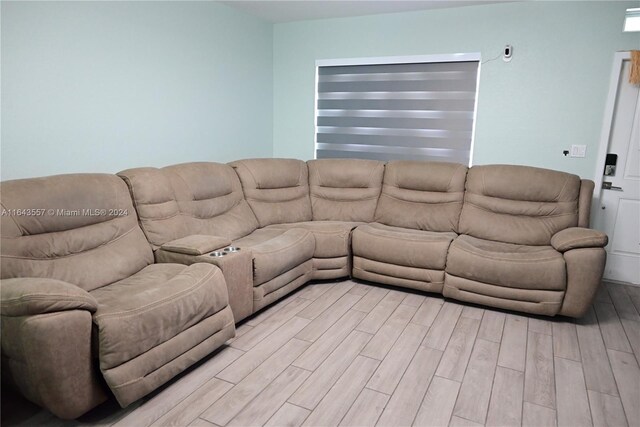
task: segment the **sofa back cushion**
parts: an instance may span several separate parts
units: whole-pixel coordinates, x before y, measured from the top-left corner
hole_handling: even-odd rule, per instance
[[[2,212],[0,232],[1,244],[1,278],[28,277],[42,277],[56,279],[74,284],[88,291],[125,278],[135,273],[153,262],[152,251],[139,226],[127,187],[117,176],[105,174],[72,174],[38,178],[7,181],[0,184],[0,196]]]
[[[355,221],[372,222],[381,189],[384,170],[384,163],[379,161],[355,159],[322,159],[308,161],[311,204],[313,216],[313,220]]]
[[[258,227],[257,219],[245,199],[240,181],[233,168],[225,164],[208,162],[175,165],[163,168],[163,172],[167,175],[172,185],[179,209],[185,220],[189,234],[202,234],[220,236],[233,240],[248,235]]]
[[[416,161],[393,161],[388,163],[385,168],[382,191],[375,213],[375,221],[387,225],[428,231],[451,232],[457,232],[459,219],[464,196],[465,180],[468,168],[463,164]]]
[[[233,240],[247,235],[257,228],[257,221],[244,198],[239,179],[231,167],[224,164],[209,162],[198,162],[173,165],[161,169],[153,168],[139,168],[122,171],[118,175],[127,182],[139,216],[141,225],[150,243],[156,248],[167,242],[195,234],[215,235]]]
[[[479,238],[501,242],[530,245],[549,245],[552,236],[558,231],[578,225],[578,204],[581,184],[579,176],[557,171],[523,166],[503,165],[473,166],[468,172],[464,202],[458,232]]]
[[[308,170],[305,162],[293,159],[248,159],[229,163],[235,170],[241,182],[245,197],[256,217],[261,228],[272,224],[302,222],[311,220],[311,207],[309,199]]]

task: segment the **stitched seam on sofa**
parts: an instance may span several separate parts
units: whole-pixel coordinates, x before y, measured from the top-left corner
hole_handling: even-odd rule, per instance
[[[52,257],[43,258],[31,257],[27,257],[14,255],[2,254],[2,257],[16,259],[21,259],[41,261],[46,261],[66,258],[94,251],[116,242],[122,238],[123,238],[132,232],[137,228],[137,222],[136,225],[121,235],[107,242],[103,243],[96,247],[64,255]]]
[[[311,270],[306,272],[302,273],[291,280],[287,283],[280,287],[275,289],[270,292],[263,294],[263,298],[279,290],[283,289],[283,288],[309,273],[316,271],[318,271],[312,266]],[[266,282],[258,286],[259,287],[264,286],[264,285],[269,282]],[[280,275],[285,274],[289,271],[287,271],[278,276],[276,276],[276,278],[282,276]]]
[[[537,304],[554,305],[558,305],[562,304],[562,301],[557,302],[549,301],[538,301],[518,299],[503,298],[481,293],[458,288],[457,287],[445,284],[444,287],[453,290],[457,292],[481,296],[494,299],[512,302],[519,302],[527,304]],[[564,291],[559,291],[545,290],[545,292],[562,292]]]
[[[304,168],[299,165],[298,182],[297,180],[296,187],[301,186],[302,179],[303,175],[303,170]],[[307,172],[307,186],[308,184],[308,165],[305,164]]]
[[[46,234],[63,233],[77,230],[84,229],[98,225],[103,225],[108,223],[112,221],[116,221],[122,219],[128,218],[128,214],[127,216],[116,216],[105,221],[98,222],[84,225],[76,227],[70,229],[55,231],[46,231],[41,233],[31,234],[24,234],[20,236],[2,236],[1,239],[11,240],[18,239],[24,237],[38,236]],[[137,218],[137,211],[136,214],[136,224],[138,223]]]
[[[460,289],[455,288],[459,293],[464,294],[481,296],[487,298],[498,300],[505,301],[513,303],[513,302],[518,303],[536,305],[556,305],[560,306],[563,302],[539,301],[525,300],[504,298],[488,295]]]
[[[484,195],[487,193],[486,188],[486,171],[482,171],[481,173],[482,179],[482,195]],[[465,190],[466,188],[466,183],[465,185]]]
[[[459,167],[459,166],[455,168],[455,169],[452,173],[448,182],[446,186],[446,192],[449,192],[450,186],[453,179]]]
[[[403,277],[393,276],[388,275],[378,272],[368,270],[357,267],[353,267],[354,270],[357,270],[361,272],[384,277],[388,277],[388,278],[404,280],[417,283],[428,284],[428,285],[432,284],[437,285],[445,283],[443,282],[445,281],[440,281],[436,282],[417,280]]]
[[[475,207],[482,211],[487,212],[493,214],[499,214],[519,217],[548,218],[556,218],[565,216],[569,216],[576,215],[576,213],[569,213],[555,214],[545,215],[523,214],[517,214],[497,211],[493,211],[481,206],[467,200],[465,200],[464,203]],[[560,203],[574,203],[572,202],[557,202]],[[537,203],[536,201],[532,203]]]
[[[490,195],[486,194],[486,191],[480,192],[475,192],[470,190],[466,190],[465,193],[468,193],[477,196],[494,199],[512,201],[516,202],[531,203],[559,204],[563,205],[566,204],[572,204],[577,203],[579,199],[563,201],[556,201],[555,199],[551,200],[527,200],[510,198],[506,196],[498,196]]]
[[[327,200],[337,202],[342,202],[346,203],[364,201],[373,200],[377,200],[379,196],[372,196],[364,198],[350,199],[346,200],[342,199],[337,199],[329,197],[321,196],[312,193],[311,197],[321,200]]]
[[[136,205],[141,206],[146,206],[157,205],[166,204],[172,202],[176,202],[176,200],[174,199],[170,199],[165,201],[159,202],[141,202],[135,201]]]
[[[429,236],[423,236],[431,240],[426,240],[418,238],[414,238],[402,236],[389,236],[385,234],[385,230],[381,230],[371,227],[366,231],[359,230],[363,233],[368,233],[377,237],[381,237],[388,238],[396,240],[401,240],[406,241],[427,243],[440,242],[444,243],[447,240],[435,236],[432,238]],[[410,234],[410,232],[398,231],[396,233]],[[395,230],[388,232],[396,232]],[[449,240],[452,241],[453,237]]]
[[[554,201],[558,201],[561,196],[562,196],[565,189],[568,184],[569,180],[569,177],[566,177],[563,185],[558,194],[554,199]]]
[[[374,168],[371,168],[369,176],[367,180],[367,188],[377,188],[374,187],[373,178],[374,172],[375,172],[377,168],[376,167],[372,167]],[[383,173],[384,175],[384,171],[383,169]],[[384,166],[383,167],[384,169]],[[382,183],[381,184],[382,186]]]
[[[162,365],[155,369],[151,371],[146,373],[145,375],[118,385],[109,386],[110,389],[118,389],[124,387],[129,386],[143,380],[147,377],[183,355],[217,334],[225,330],[225,329],[233,324],[232,322],[225,325],[219,330],[213,334],[206,337],[203,340],[167,361]],[[146,353],[146,352],[137,356],[133,359],[129,360],[123,363],[130,362],[136,358]],[[112,368],[107,369],[107,371],[118,367],[123,365],[122,364]],[[197,324],[192,326],[196,326]]]
[[[507,261],[519,263],[535,263],[545,261],[560,260],[562,257],[550,257],[534,259],[519,259],[513,260],[515,259],[506,258],[491,256],[474,252],[459,245],[456,245],[455,249],[457,249],[479,257],[495,260],[502,261]]]
[[[183,182],[186,188],[188,188],[191,194],[191,201],[197,201],[212,200],[216,198],[223,197],[233,193],[233,189],[232,188],[227,192],[226,193],[200,199],[196,198],[196,197],[192,188],[189,184],[189,183],[179,172],[175,171],[173,173],[180,178]],[[174,190],[174,198],[177,202],[177,197]]]
[[[95,321],[107,318],[120,318],[129,317],[133,315],[140,314],[149,311],[154,308],[165,305],[170,302],[174,302],[176,300],[191,294],[191,291],[199,289],[206,284],[208,279],[215,276],[221,270],[217,268],[202,278],[192,286],[172,295],[166,297],[160,300],[154,302],[131,310],[97,315],[93,316]]]
[[[316,234],[333,235],[342,237],[347,236],[350,231],[344,230],[335,231],[323,230],[318,230],[310,228],[301,228],[293,227],[288,229],[293,230],[302,230],[311,232],[312,234]]]
[[[563,248],[572,249],[571,246],[576,244],[580,244],[581,242],[588,241],[594,239],[593,235],[590,237],[575,238],[567,242],[557,246],[559,247],[557,248]],[[588,246],[597,248],[601,246]],[[598,238],[597,236],[594,238]]]
[[[289,230],[301,230],[305,231],[305,234],[298,238],[298,240],[292,242],[288,245],[269,252],[261,252],[259,247],[257,253],[266,254],[270,254],[275,252],[279,252],[283,250],[288,249],[292,246],[294,246],[301,241],[307,238],[311,233],[310,231],[302,228],[292,228]],[[269,242],[274,239],[282,237],[282,233],[280,236],[277,236],[258,244],[254,246],[250,246],[251,251],[255,251],[255,247]]]
[[[169,216],[157,217],[152,217],[148,216],[143,218],[139,216],[139,220],[141,223],[148,222],[158,221],[170,219],[181,215],[183,213],[181,213],[178,208],[177,212]]]
[[[453,201],[437,202],[420,202],[409,200],[403,199],[393,196],[388,193],[383,193],[381,195],[401,202],[410,203],[421,205],[426,205],[424,204],[433,205],[458,204],[463,204],[463,199]],[[462,192],[441,192],[447,194],[465,194]],[[414,190],[422,193],[424,191]]]
[[[16,226],[18,230],[22,233],[21,236],[9,237],[2,237],[5,238],[16,238],[24,236],[26,233],[26,229],[25,231],[16,220],[14,216],[9,214],[9,218],[11,218],[11,220]],[[0,202],[0,208],[1,206],[3,211],[8,211],[3,203]]]
[[[65,301],[70,302],[74,302],[89,303],[95,307],[95,300],[90,297],[80,295],[76,296],[70,298],[70,296],[65,294],[56,294],[52,293],[50,294],[25,294],[15,298],[3,299],[0,303],[0,307],[4,308],[12,305],[16,305],[27,302],[31,301],[51,299],[55,300],[55,302],[61,302]]]
[[[246,165],[244,161],[239,161],[239,164],[245,168],[253,180],[255,189],[260,189],[259,183],[258,181],[252,172],[250,168]],[[233,168],[236,169],[236,167]]]
[[[310,259],[327,260],[335,260],[348,258],[348,255],[341,255],[343,256],[327,257],[319,257],[315,256]]]
[[[258,199],[254,197],[245,197],[245,198],[248,202],[249,200],[262,203],[280,203],[296,201],[305,198],[306,196],[305,194],[301,194],[303,195],[290,199],[282,200],[264,200]],[[290,187],[285,187],[288,188],[292,188]]]
[[[271,251],[265,252],[261,252],[259,248],[256,251],[255,246],[250,246],[251,250],[253,253],[257,253],[265,255],[276,254],[276,253],[284,251],[296,245],[301,241],[307,237],[306,235],[299,239],[289,245],[285,246],[281,248],[275,249]],[[309,259],[313,258],[313,254],[312,256]],[[255,261],[255,256],[254,259]]]
[[[321,186],[321,184],[323,181],[323,179],[321,175],[320,168],[318,168],[320,167],[316,168],[316,172],[318,176],[318,186]],[[310,190],[313,186],[310,181],[309,184],[310,188]]]
[[[25,317],[24,323],[29,323],[31,322],[39,319],[52,317],[64,315],[68,311],[62,311],[58,312],[55,312],[38,314],[22,316]],[[21,341],[26,342],[26,339]],[[10,316],[4,316],[7,317],[12,317]]]
[[[344,187],[336,186],[331,186],[319,184],[317,185],[313,185],[310,187],[315,188],[319,188],[338,189],[370,189],[373,187],[365,186],[348,186]]]
[[[240,200],[239,202],[232,206],[227,210],[217,215],[205,217],[206,216],[197,216],[193,214],[180,211],[180,215],[191,218],[203,220],[207,220],[214,219],[226,214],[240,204]]]
[[[460,278],[469,281],[473,281],[492,287],[501,288],[509,290],[532,291],[537,292],[535,291],[544,292],[566,292],[566,281],[565,284],[565,288],[560,290],[556,289],[535,289],[519,287],[515,287],[506,285],[499,284],[486,280],[488,281],[481,281],[477,279],[472,279],[460,276],[457,276],[445,270],[445,274],[456,278]]]
[[[131,197],[134,202],[134,205],[147,205],[162,204],[170,202],[175,200],[175,195],[173,199],[166,200],[159,202],[146,202],[148,203],[139,202],[134,185],[132,185],[131,181],[128,176],[123,176],[117,175],[126,182]],[[160,171],[159,168],[155,170]]]

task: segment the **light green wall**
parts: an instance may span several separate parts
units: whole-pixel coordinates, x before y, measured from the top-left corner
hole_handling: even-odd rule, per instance
[[[314,84],[316,59],[481,52],[483,61],[498,56],[506,43],[514,46],[513,60],[507,64],[500,59],[481,65],[474,157],[474,164],[500,163],[523,164],[562,170],[593,178],[614,51],[640,48],[640,33],[621,33],[625,9],[639,6],[640,2],[539,2],[510,3],[374,16],[276,24],[274,30],[274,156],[279,157],[314,158]],[[562,157],[562,150],[572,144],[587,144],[587,156],[583,159]]]
[[[195,160],[228,161],[244,157],[271,157],[273,150],[272,87],[272,25],[227,6],[210,2],[139,2],[125,1],[103,2],[1,2],[1,43],[2,83],[1,178],[6,179],[74,172],[113,172],[135,166],[158,166]]]

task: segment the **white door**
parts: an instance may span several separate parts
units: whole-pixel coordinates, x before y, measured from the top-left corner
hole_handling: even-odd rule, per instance
[[[617,162],[614,175],[602,176],[603,184],[594,217],[594,227],[608,233],[609,243],[607,247],[607,261],[604,276],[607,279],[640,285],[640,87],[628,83],[630,60],[623,60],[617,85],[615,99],[608,144],[608,154],[617,154]],[[600,164],[599,174],[605,169],[604,164]]]

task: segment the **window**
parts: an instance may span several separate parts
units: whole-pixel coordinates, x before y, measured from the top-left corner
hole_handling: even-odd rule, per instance
[[[640,31],[640,8],[631,8],[626,10],[625,19],[623,31],[626,32],[636,32]]]
[[[420,57],[392,58],[376,58],[361,60],[326,60],[317,62],[316,123],[316,158],[361,158],[382,160],[403,159],[414,159],[457,162],[470,165],[473,136],[480,54],[457,54]]]

